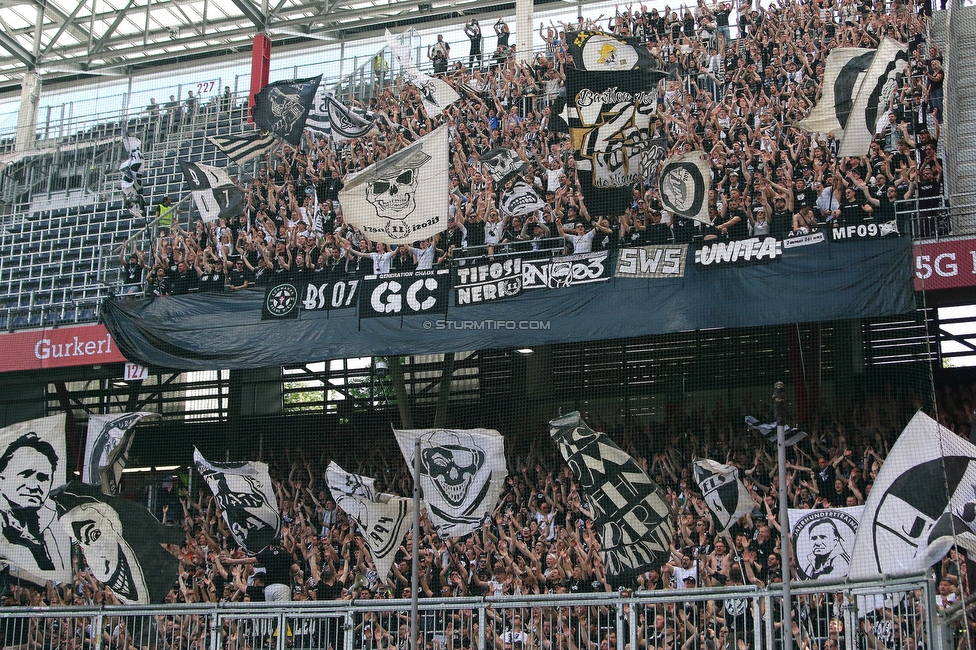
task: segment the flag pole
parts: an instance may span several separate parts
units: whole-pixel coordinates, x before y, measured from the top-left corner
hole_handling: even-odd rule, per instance
[[[786,420],[786,403],[784,386],[783,382],[775,382],[773,398],[777,429],[778,470],[779,492],[779,514],[782,579],[782,614],[781,619],[783,646],[783,650],[792,650],[792,620],[790,584],[791,580],[790,545],[790,537],[788,513],[788,500],[786,482],[786,442],[785,438]]]
[[[420,650],[419,613],[419,554],[420,532],[420,487],[419,480],[421,468],[420,464],[421,456],[421,441],[417,436],[414,447],[414,468],[412,542],[411,597],[411,645],[413,650]]]

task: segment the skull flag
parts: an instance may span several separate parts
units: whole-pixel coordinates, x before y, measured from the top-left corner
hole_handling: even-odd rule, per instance
[[[516,151],[505,147],[498,147],[488,151],[482,155],[481,160],[483,168],[490,176],[495,184],[497,189],[504,185],[508,180],[524,171],[527,166],[526,162],[521,159]]]
[[[66,478],[65,416],[61,414],[11,425],[0,430],[0,568],[8,567],[10,576],[43,585],[48,581],[69,581],[72,576],[70,539],[56,522],[56,506],[50,498],[51,491],[65,484]]]
[[[266,463],[245,461],[221,463],[212,463],[203,458],[199,451],[194,448],[194,464],[205,480],[214,496],[225,522],[238,545],[249,554],[254,555],[259,553],[280,536],[281,517]]]
[[[181,545],[185,538],[185,533],[181,527],[161,524],[145,507],[121,497],[104,495],[97,487],[73,481],[52,494],[52,500],[56,502],[59,516],[58,523],[65,533],[78,542],[91,572],[98,581],[109,587],[122,602],[128,604],[160,604],[177,579],[179,562],[177,558],[165,549],[162,544]]]
[[[635,461],[604,434],[591,430],[576,411],[550,422],[550,434],[585,492],[595,520],[608,578],[618,586],[634,585],[638,575],[652,568],[659,568],[669,558],[672,527],[672,513],[661,488],[651,480]]]
[[[420,484],[430,519],[441,537],[460,537],[477,529],[486,515],[493,510],[502,491],[507,474],[503,438],[497,431],[486,429],[453,430],[447,429],[422,429],[418,430],[396,430],[395,434],[402,453],[413,473],[414,467],[415,441],[420,438]]]
[[[734,523],[753,508],[754,504],[748,491],[738,477],[738,469],[732,466],[718,463],[708,459],[696,459],[693,466],[694,476],[719,532],[724,532]]]
[[[915,574],[938,562],[954,543],[976,552],[976,447],[919,411],[908,424],[887,456],[865,503],[851,556],[849,577],[855,580],[887,575]]]
[[[85,458],[82,477],[84,484],[101,485],[103,492],[110,495],[116,494],[123,469],[127,463],[129,451],[134,437],[134,426],[144,418],[159,418],[157,414],[145,412],[138,412],[119,415],[93,415],[89,417],[86,440]]]
[[[665,209],[676,215],[709,224],[707,198],[710,179],[709,171],[703,151],[697,150],[669,158],[659,175],[659,190],[662,203]]]
[[[362,230],[372,240],[392,244],[409,243],[430,237],[446,230],[449,199],[448,127],[444,125],[397,152],[350,177],[339,196],[346,222]]]
[[[334,462],[330,462],[327,471],[327,481],[332,494],[340,508],[356,521],[362,536],[370,550],[378,575],[382,580],[387,577],[395,559],[398,548],[410,527],[413,515],[413,499],[375,492],[374,479],[346,472]]]
[[[254,122],[261,128],[271,132],[294,146],[300,145],[302,135],[308,115],[321,79],[320,75],[313,78],[272,82],[263,88],[255,96],[253,115]]]

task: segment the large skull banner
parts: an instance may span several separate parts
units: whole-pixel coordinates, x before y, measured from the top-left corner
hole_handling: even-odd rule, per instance
[[[446,229],[449,204],[448,181],[448,129],[442,127],[351,177],[339,196],[346,222],[359,228],[372,240],[393,244],[410,243],[433,236]]]
[[[397,441],[405,458],[413,473],[416,441],[420,439],[420,484],[431,521],[441,537],[459,537],[475,530],[484,519],[485,515],[493,510],[500,495],[507,475],[503,438],[497,431],[484,429],[454,430],[444,429],[396,430]]]

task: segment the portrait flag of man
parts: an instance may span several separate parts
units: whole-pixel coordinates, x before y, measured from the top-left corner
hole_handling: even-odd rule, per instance
[[[717,532],[724,532],[744,515],[751,511],[755,504],[747,489],[739,478],[738,468],[707,459],[696,459],[693,466],[694,478],[712,515]]]
[[[853,580],[875,578],[879,575],[899,576],[919,573],[940,560],[954,543],[976,553],[976,531],[974,527],[976,508],[976,446],[919,411],[907,425],[886,457],[865,503],[851,558],[849,577]]]
[[[52,494],[59,516],[58,523],[65,533],[78,542],[90,571],[99,582],[108,587],[124,604],[160,604],[177,580],[179,564],[177,557],[162,545],[181,546],[186,534],[182,527],[162,524],[145,507],[121,497],[105,495],[99,488],[76,481],[72,481]]]
[[[281,515],[266,463],[245,461],[233,462],[209,462],[194,448],[194,465],[206,482],[236,543],[249,555],[257,555],[281,535]]]
[[[12,577],[43,585],[48,581],[70,581],[72,574],[69,537],[57,524],[56,505],[49,499],[52,490],[66,484],[65,415],[60,414],[19,423],[0,429],[0,567],[7,566]]]
[[[550,421],[550,434],[586,494],[601,545],[607,576],[613,586],[636,587],[636,577],[652,568],[659,569],[669,558],[673,516],[663,490],[651,480],[634,459],[621,449],[605,434],[591,430],[576,411]]]
[[[507,477],[507,469],[504,452],[504,439],[497,431],[488,429],[415,429],[395,431],[397,442],[409,468],[414,472],[415,440],[420,439],[420,472],[419,481],[430,520],[441,537],[459,537],[476,530],[495,507]]]
[[[349,176],[344,187],[339,193],[339,200],[342,206],[345,222],[360,229],[370,240],[393,244],[408,243],[433,236],[446,230],[449,199],[448,125],[443,125],[397,152],[357,173]]]
[[[148,418],[159,419],[159,414],[143,412],[121,414],[93,415],[89,417],[86,440],[85,457],[82,473],[82,481],[87,484],[100,485],[105,494],[113,495],[117,493],[122,471],[126,466],[135,431],[134,427],[143,419]]]
[[[840,580],[847,577],[860,520],[864,506],[811,509],[789,509],[788,512],[797,578],[801,580]]]
[[[387,577],[394,562],[401,543],[410,528],[413,516],[413,500],[408,498],[376,492],[374,485],[375,479],[345,472],[337,463],[331,461],[326,471],[327,482],[337,505],[357,523],[361,535],[369,549],[376,568],[377,576],[382,580]]]
[[[300,145],[308,114],[312,106],[317,88],[321,79],[321,75],[313,78],[271,82],[255,95],[255,104],[253,110],[253,119],[257,126],[270,132],[294,146]]]
[[[659,175],[659,193],[664,209],[676,215],[704,223],[711,223],[708,214],[708,194],[710,175],[705,153],[700,149],[671,157],[665,164]]]

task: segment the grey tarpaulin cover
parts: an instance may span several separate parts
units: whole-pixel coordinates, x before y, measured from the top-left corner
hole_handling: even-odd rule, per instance
[[[786,249],[778,260],[761,266],[733,266],[701,269],[687,262],[683,278],[614,278],[609,282],[531,291],[503,300],[458,307],[449,302],[444,313],[361,319],[356,303],[340,309],[301,312],[298,320],[262,321],[263,289],[106,302],[103,311],[104,322],[127,359],[152,367],[187,369],[228,369],[265,367],[327,359],[400,354],[423,354],[621,338],[718,327],[747,327],[904,314],[914,309],[910,238],[897,238],[819,244]],[[606,262],[615,265],[616,254]]]

